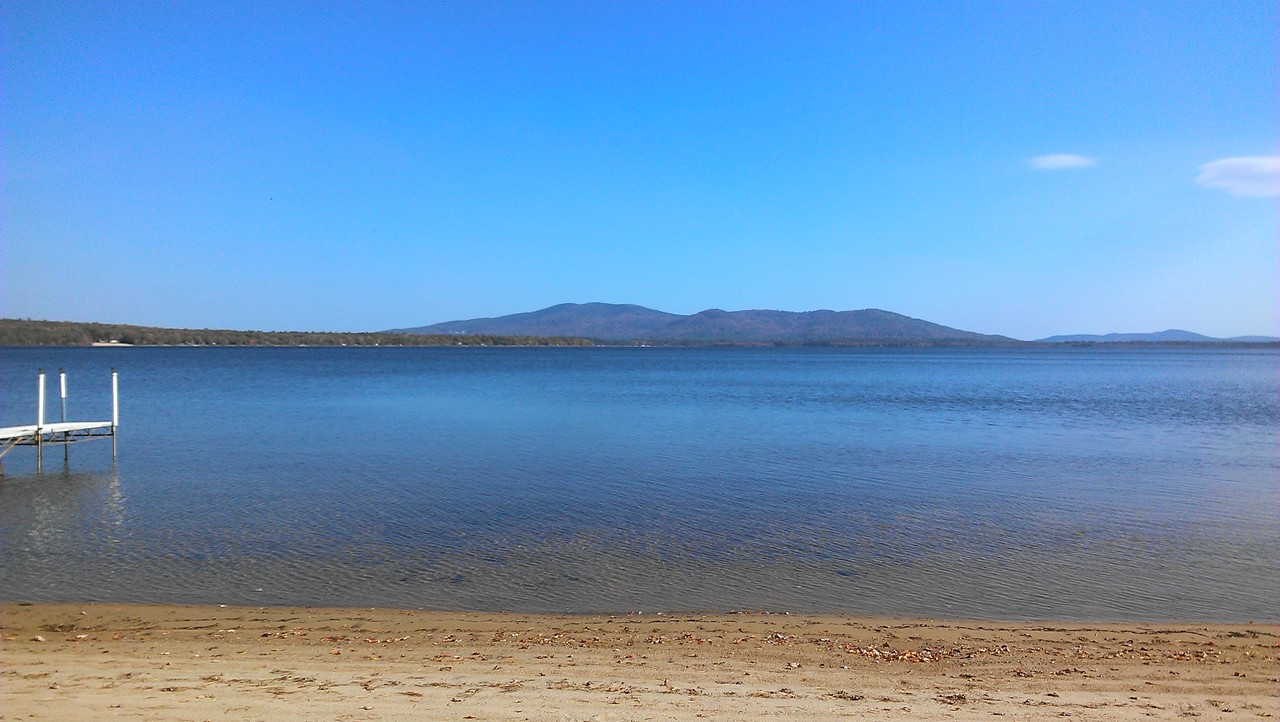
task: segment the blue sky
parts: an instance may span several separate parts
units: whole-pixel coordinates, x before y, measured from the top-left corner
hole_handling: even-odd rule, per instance
[[[561,302],[635,303],[681,314],[710,308],[847,309],[878,307],[969,330],[1033,339],[1052,334],[1185,328],[1213,335],[1280,334],[1277,10],[1274,2],[1160,2],[517,3],[7,2],[0,5],[4,81],[0,85],[0,316],[173,326],[286,330],[373,330],[532,310]]]

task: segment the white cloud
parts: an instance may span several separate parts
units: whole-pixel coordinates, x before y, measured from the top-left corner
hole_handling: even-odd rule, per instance
[[[1280,156],[1255,156],[1253,157],[1237,157],[1220,159],[1202,165],[1196,181],[1201,187],[1221,189],[1233,195],[1259,197],[1280,197]]]
[[[1098,162],[1094,158],[1073,154],[1053,154],[1030,158],[1029,162],[1032,168],[1043,170],[1054,170],[1083,168],[1093,166]]]

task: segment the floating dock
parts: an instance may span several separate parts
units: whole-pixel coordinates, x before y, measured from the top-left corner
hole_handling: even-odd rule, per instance
[[[112,417],[109,421],[70,422],[66,420],[67,383],[65,371],[59,370],[61,421],[45,423],[45,373],[43,369],[38,370],[38,404],[36,424],[0,428],[0,459],[17,446],[35,446],[37,450],[37,473],[43,472],[43,453],[45,445],[62,445],[64,452],[64,461],[69,459],[69,444],[100,438],[110,438],[112,442],[112,457],[114,462],[117,456],[116,435],[119,423],[118,376],[114,367],[111,371]]]

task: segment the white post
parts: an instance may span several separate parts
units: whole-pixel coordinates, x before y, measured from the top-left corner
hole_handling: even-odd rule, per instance
[[[66,409],[67,387],[65,369],[59,369],[60,381],[60,420],[66,423]],[[69,436],[68,432],[64,431],[63,443],[64,455],[64,464],[69,461]]]
[[[37,423],[37,433],[39,433],[44,425],[45,399],[45,375],[42,368],[38,370],[38,400]]]
[[[118,386],[118,377],[116,369],[112,367],[111,371],[112,389],[112,423],[111,430],[113,457],[113,461],[117,459],[116,431],[119,421]]]
[[[38,370],[38,404],[36,434],[37,458],[37,473],[42,473],[43,435],[44,418],[45,406],[45,375],[42,368]]]

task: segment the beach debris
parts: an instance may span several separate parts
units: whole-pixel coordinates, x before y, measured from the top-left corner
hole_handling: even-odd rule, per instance
[[[31,641],[36,642],[44,642],[47,640],[41,635],[37,635],[31,639]]]
[[[460,693],[456,697],[451,698],[451,702],[461,702],[479,693],[482,690],[479,688],[469,688]]]
[[[74,631],[77,629],[77,625],[73,623],[63,623],[59,624],[47,623],[41,625],[40,629],[44,631],[51,632],[64,633]]]
[[[837,642],[824,638],[815,638],[808,641],[830,651],[863,656],[877,662],[901,662],[919,663],[936,662],[946,659],[966,659],[981,656],[1004,656],[1013,654],[1007,645],[973,648],[964,646],[950,647],[927,647],[901,650],[890,646],[887,642],[878,646],[863,646],[848,642]]]
[[[747,696],[753,698],[767,698],[774,699],[778,698],[785,699],[792,699],[797,696],[793,690],[789,688],[783,687],[776,692],[770,691],[759,691],[748,694]]]
[[[265,638],[270,637],[284,639],[288,638],[291,636],[306,636],[309,632],[302,628],[294,628],[288,631],[270,632],[264,632],[259,636]],[[226,631],[235,631],[234,629]]]
[[[851,693],[844,690],[838,690],[832,693],[829,693],[825,696],[829,698],[850,701],[859,701],[864,699],[864,695]]]

